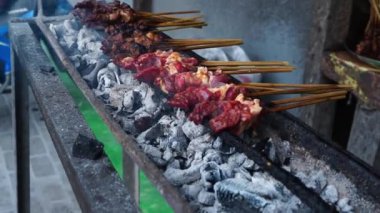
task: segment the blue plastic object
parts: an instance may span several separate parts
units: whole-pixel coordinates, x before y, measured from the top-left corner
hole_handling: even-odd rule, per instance
[[[0,60],[4,61],[5,66],[3,70],[5,71],[5,75],[6,74],[10,73],[11,69],[10,49],[10,42],[8,36],[8,24],[3,24],[5,25],[0,25]],[[32,10],[23,14],[20,18],[25,18],[23,19],[32,18],[34,15],[34,11]]]

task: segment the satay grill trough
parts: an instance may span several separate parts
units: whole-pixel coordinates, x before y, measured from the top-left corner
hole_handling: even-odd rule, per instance
[[[147,176],[173,209],[177,212],[293,212],[354,212],[359,211],[376,212],[380,205],[380,178],[370,168],[352,155],[326,140],[289,113],[284,112],[266,113],[257,118],[252,126],[242,129],[225,129],[219,130],[209,125],[207,118],[196,124],[188,117],[188,111],[170,106],[171,97],[155,85],[140,81],[135,72],[121,67],[115,60],[116,55],[108,54],[112,49],[101,50],[102,43],[108,35],[103,29],[85,24],[73,16],[65,16],[46,19],[38,19],[31,24],[36,33],[47,43],[56,63],[65,69],[117,138],[122,145],[125,153]],[[173,50],[166,49],[158,53],[167,57],[179,52],[184,59],[193,58],[198,61],[206,60],[183,47]],[[204,23],[192,23],[188,26],[199,27]],[[130,52],[134,57],[144,53],[140,53]],[[159,35],[168,38],[164,33]]]

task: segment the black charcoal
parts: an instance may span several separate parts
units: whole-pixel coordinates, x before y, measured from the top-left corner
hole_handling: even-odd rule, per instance
[[[75,141],[73,145],[72,152],[73,156],[79,158],[85,159],[96,160],[102,157],[104,153],[103,150],[103,144],[102,144],[98,141],[94,139],[81,134],[79,134]]]

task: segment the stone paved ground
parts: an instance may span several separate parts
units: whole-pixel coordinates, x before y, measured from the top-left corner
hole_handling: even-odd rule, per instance
[[[31,213],[62,213],[81,212],[72,190],[50,137],[32,94],[30,93],[31,101],[30,110],[30,135],[31,177]],[[15,158],[14,142],[12,134],[11,111],[11,94],[0,94],[0,213],[10,213],[16,212]]]

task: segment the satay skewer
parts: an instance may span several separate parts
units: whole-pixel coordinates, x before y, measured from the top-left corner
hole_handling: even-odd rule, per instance
[[[170,39],[162,41],[162,43],[167,44],[173,44],[171,45],[180,44],[200,44],[207,44],[221,42],[237,42],[241,43],[243,42],[242,39]]]
[[[148,16],[156,16],[171,15],[184,14],[201,13],[201,11],[197,10],[190,10],[188,11],[181,11],[165,12],[160,12],[156,13],[141,11],[137,12],[140,14]]]
[[[278,70],[291,71],[295,69],[295,67],[291,66],[259,66],[255,65],[253,66],[225,66],[211,67],[207,67],[209,71],[222,70],[226,70],[230,71],[237,70],[264,70],[262,71]]]
[[[285,61],[204,61],[200,63],[203,66],[211,67],[220,66],[285,66],[289,65],[289,63]]]
[[[160,28],[156,30],[152,31],[155,32],[160,32],[169,31],[182,29],[193,28],[201,28],[208,25],[205,23],[201,23],[202,24],[195,24],[183,26],[173,27]]]
[[[315,104],[324,102],[336,100],[343,99],[347,96],[344,95],[340,95],[342,96],[336,96],[324,98],[321,98],[313,100],[302,102],[298,102],[291,104],[280,106],[270,107],[266,109],[271,112],[276,112],[283,111],[291,109]]]
[[[328,92],[320,94],[310,95],[298,97],[293,98],[289,98],[272,101],[271,104],[277,105],[282,104],[287,104],[297,102],[310,101],[319,99],[345,95],[347,94],[347,91],[336,91],[332,92]]]
[[[281,83],[242,83],[238,85],[241,86],[247,86],[245,87],[254,86],[271,87],[282,88],[280,87],[287,88],[285,87],[300,88],[317,88],[315,87],[324,88],[336,88],[349,89],[352,87],[347,85],[331,84],[299,84]]]
[[[309,88],[299,88],[285,89],[277,91],[267,91],[259,92],[247,93],[247,96],[254,97],[268,95],[290,94],[307,93],[311,94],[328,92],[337,91],[345,91],[348,89],[346,88],[327,88],[315,87],[311,87]]]
[[[273,73],[286,72],[290,72],[294,69],[284,68],[279,68],[265,69],[257,68],[255,69],[249,69],[231,70],[222,70],[221,73],[226,74],[248,74],[265,73]]]

